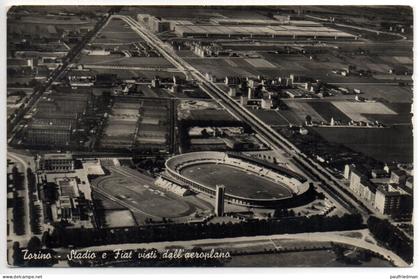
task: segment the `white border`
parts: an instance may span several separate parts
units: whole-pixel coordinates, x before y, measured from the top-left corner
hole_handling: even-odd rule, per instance
[[[420,275],[420,260],[417,242],[420,238],[417,227],[419,219],[415,218],[415,263],[413,267],[407,268],[160,268],[109,268],[105,269],[89,268],[9,268],[6,264],[6,221],[6,181],[5,177],[7,144],[6,135],[6,29],[6,14],[9,7],[13,5],[405,5],[412,6],[414,11],[414,26],[415,34],[414,39],[415,43],[414,50],[414,96],[419,93],[417,83],[419,76],[417,70],[417,59],[419,52],[417,45],[419,34],[417,23],[417,8],[418,4],[414,1],[406,0],[352,0],[348,1],[324,0],[311,1],[305,0],[285,0],[281,1],[269,0],[215,0],[204,1],[180,0],[167,1],[163,0],[145,0],[141,1],[123,0],[88,0],[84,1],[44,0],[39,1],[31,0],[5,0],[1,2],[0,43],[1,52],[0,57],[0,84],[1,92],[0,96],[2,119],[0,125],[3,135],[0,139],[1,145],[0,151],[3,158],[0,162],[3,178],[0,179],[2,187],[3,200],[1,208],[0,235],[0,275],[43,275],[43,278],[86,278],[114,278],[121,274],[125,278],[157,277],[174,278],[212,278],[229,277],[238,275],[242,278],[265,278],[269,277],[284,278],[337,278],[341,279],[350,278],[388,278],[392,275],[411,276]],[[415,178],[415,189],[417,179],[419,155],[417,144],[415,144],[414,156]],[[413,112],[419,111],[418,97],[414,97]],[[420,201],[419,192],[415,190],[414,202]],[[419,131],[414,129],[414,143],[419,137]],[[419,116],[415,113],[413,123],[420,123]],[[415,202],[415,215],[417,217],[418,207]]]

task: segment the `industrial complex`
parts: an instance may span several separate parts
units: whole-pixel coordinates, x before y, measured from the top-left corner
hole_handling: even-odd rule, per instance
[[[8,11],[7,86],[7,213],[8,263],[12,266],[248,266],[296,266],[303,259],[307,266],[410,266],[413,261],[413,143],[411,106],[413,101],[413,23],[411,7],[268,6],[248,7],[141,6],[57,7],[51,11],[35,6],[15,6]],[[107,253],[117,246],[140,254],[151,248],[162,257],[155,262],[107,257],[85,260],[65,257],[74,247]],[[232,255],[224,259],[171,261],[162,256],[171,246],[206,254],[217,248]],[[41,252],[54,252],[51,259],[40,262],[22,260],[25,249]]]

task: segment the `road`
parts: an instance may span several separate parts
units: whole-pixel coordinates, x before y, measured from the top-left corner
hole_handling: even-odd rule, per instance
[[[158,71],[176,73],[180,72],[178,69],[174,68],[151,67],[128,66],[118,65],[108,65],[88,64],[84,64],[85,69],[86,68],[93,69],[107,69],[126,70],[146,71],[152,71],[154,72]]]
[[[345,185],[326,171],[323,167],[300,151],[300,150],[285,138],[278,133],[271,127],[262,121],[248,110],[238,103],[215,84],[207,79],[204,75],[176,54],[170,45],[164,43],[154,34],[129,16],[116,15],[112,16],[123,20],[147,42],[153,46],[164,57],[176,67],[187,75],[192,77],[200,83],[201,89],[207,93],[223,107],[238,119],[240,119],[247,123],[263,138],[268,142],[274,151],[279,152],[285,150],[290,154],[303,166],[322,181],[322,188],[334,194],[335,201],[340,203],[350,212],[360,212],[365,219],[371,212],[350,193]]]
[[[32,235],[30,224],[29,211],[29,199],[28,186],[27,173],[26,171],[29,166],[26,158],[24,158],[18,154],[10,152],[7,153],[7,158],[17,163],[19,171],[23,173],[24,177],[23,185],[26,188],[19,192],[24,197],[25,211],[25,234],[21,236],[16,236],[15,240],[29,240]]]
[[[331,242],[349,245],[360,248],[366,249],[384,256],[388,260],[392,262],[399,267],[406,267],[409,265],[397,255],[391,251],[377,245],[370,235],[368,229],[363,230],[347,231],[319,232],[309,233],[286,234],[263,236],[242,237],[218,239],[205,239],[184,241],[164,242],[143,243],[141,244],[137,243],[110,245],[97,246],[80,249],[82,251],[88,250],[93,251],[98,251],[120,249],[124,250],[137,249],[168,249],[168,247],[177,247],[187,249],[191,249],[195,247],[206,247],[206,249],[227,249],[235,247],[241,247],[254,246],[260,244],[271,243],[277,250],[279,242],[286,240],[293,240],[305,242],[315,241],[316,242]],[[351,234],[358,234],[362,237],[352,237]]]
[[[349,28],[359,30],[365,31],[378,34],[384,34],[389,35],[396,36],[401,38],[401,40],[405,40],[408,38],[407,37],[398,33],[383,31],[373,29],[365,27],[356,26],[354,25],[344,24],[332,22],[328,19],[314,16],[308,15],[304,15],[308,18],[309,18],[322,21],[324,22],[328,22],[333,24],[337,26]]]
[[[29,98],[29,100],[27,104],[24,108],[20,110],[14,119],[12,119],[7,128],[8,133],[9,141],[19,132],[20,128],[19,124],[24,116],[35,106],[38,101],[45,91],[49,90],[53,83],[61,79],[68,70],[72,65],[71,61],[72,62],[82,50],[87,43],[102,29],[111,17],[111,13],[108,16],[98,21],[94,29],[83,37],[82,41],[70,50],[66,56],[63,60],[63,64],[58,67],[53,71],[51,73],[46,83],[38,88]]]
[[[13,228],[13,224],[11,224],[10,229],[11,232],[9,236],[7,244],[8,262],[9,264],[13,263],[12,254],[13,251],[12,246],[15,241],[20,243],[21,247],[25,247],[30,238],[33,236],[31,229],[30,223],[29,208],[29,199],[28,184],[27,173],[26,171],[29,166],[28,162],[31,162],[32,166],[33,162],[32,159],[26,156],[11,152],[8,150],[7,154],[7,158],[16,163],[20,173],[21,171],[24,176],[24,182],[23,180],[24,189],[19,192],[19,196],[23,196],[25,208],[24,209],[25,214],[24,215],[25,220],[24,221],[25,229],[24,227],[25,234],[21,235],[15,235]]]

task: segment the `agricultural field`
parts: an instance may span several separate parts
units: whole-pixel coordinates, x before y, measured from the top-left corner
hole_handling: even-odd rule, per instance
[[[397,65],[392,62],[386,63],[386,61],[378,60],[374,57],[362,56],[353,56],[349,57],[343,56],[338,57],[331,54],[318,54],[315,59],[310,60],[309,57],[302,54],[278,54],[270,52],[257,52],[260,58],[250,58],[232,57],[226,58],[210,57],[202,58],[190,56],[186,57],[185,59],[203,73],[209,72],[219,78],[236,75],[245,77],[248,76],[254,77],[261,75],[269,77],[288,76],[291,74],[308,76],[317,79],[333,83],[378,83],[384,81],[369,77],[360,77],[356,75],[344,76],[331,73],[333,69],[343,69],[351,65],[365,65],[365,67],[358,67],[357,70],[363,69],[368,70],[377,75],[389,75],[388,71]],[[393,80],[385,80],[385,82],[393,83]]]
[[[269,125],[274,126],[288,126],[291,122],[285,117],[281,114],[281,110],[280,112],[272,110],[263,110],[259,109],[257,110],[251,109],[251,112],[261,119],[263,121]]]
[[[178,72],[154,71],[144,71],[132,69],[102,69],[96,68],[93,70],[95,73],[106,74],[114,74],[120,79],[136,79],[145,80],[149,81],[157,76],[161,78],[172,78],[173,76],[180,77],[185,77],[182,73]]]
[[[277,66],[264,59],[258,58],[254,59],[245,59],[245,61],[253,66],[253,67],[258,68],[276,68]]]
[[[243,59],[231,58],[227,59],[209,58],[185,58],[185,60],[197,68],[200,72],[205,73],[210,73],[219,78],[223,78],[226,76],[240,76],[244,77],[249,76],[255,77],[258,75],[258,71],[250,64]]]
[[[310,106],[327,121],[330,121],[332,117],[335,121],[342,121],[340,122],[347,123],[353,120],[349,117],[330,102],[309,102]]]
[[[388,128],[375,129],[343,128],[336,128],[332,127],[324,128],[312,128],[323,137],[330,142],[342,144],[350,148],[380,161],[387,162],[397,161],[400,162],[413,162],[413,139],[412,126],[405,126],[395,126]]]
[[[130,148],[133,143],[138,121],[140,116],[139,111],[141,104],[139,103],[133,103],[116,101],[113,105],[111,113],[108,118],[103,134],[100,141],[100,146],[107,148]]]
[[[124,66],[132,66],[148,68],[152,67],[155,68],[173,68],[172,64],[164,58],[160,57],[125,57],[125,56],[110,54],[112,55],[83,55],[78,63],[82,64],[95,65],[101,65]]]
[[[370,100],[374,99],[383,100],[390,103],[412,103],[413,99],[413,94],[411,86],[400,86],[393,84],[364,84],[347,84],[344,86],[350,90],[357,89],[361,91],[361,96],[365,98]],[[345,99],[354,99],[354,95],[343,95],[338,97]],[[336,86],[341,86],[340,84]]]
[[[397,113],[392,110],[385,105],[381,103],[377,102],[360,102],[334,101],[330,103],[332,104],[342,112],[349,118],[355,121],[369,121],[363,114],[382,115],[396,115]]]
[[[289,111],[279,111],[283,114],[286,113],[285,117],[293,124],[300,124],[305,121],[306,116],[311,116],[312,121],[319,122],[325,121],[324,122],[330,121],[331,117],[327,114],[321,113],[314,108],[310,100],[302,100],[304,101],[296,100],[292,100],[283,100],[284,102],[290,109]]]
[[[27,15],[29,16],[24,16],[15,21],[14,19],[10,19],[8,23],[8,27],[9,31],[18,34],[34,37],[41,33],[44,38],[56,38],[60,31],[58,30],[73,31],[79,31],[82,29],[92,29],[96,22],[94,19],[88,18],[82,19],[76,16],[69,17],[69,16],[64,17],[60,16],[52,16],[48,17],[42,16],[31,16]]]
[[[127,6],[122,9],[123,14],[129,14],[134,16],[140,13],[148,14],[152,14],[157,17],[170,18],[176,18],[174,19],[183,18],[194,18],[203,19],[212,17],[216,16],[211,12],[211,9],[197,7],[191,8],[184,6],[174,6],[169,9],[163,9],[159,7],[153,6],[144,6],[140,7],[132,6]]]
[[[304,75],[309,76],[315,79],[320,79],[327,82],[334,83],[366,83],[393,82],[393,80],[383,80],[375,79],[375,77],[360,77],[356,75],[344,76],[338,75],[331,72],[334,69],[342,69],[346,68],[350,65],[355,65],[357,70],[370,70],[375,75],[384,75],[389,76],[389,70],[399,66],[401,64],[397,64],[395,59],[391,60],[377,59],[379,57],[362,55],[342,55],[336,56],[332,54],[322,54],[316,55],[314,59],[310,60],[307,56],[299,54],[290,55],[286,54],[278,54],[265,52],[261,52],[260,55],[272,64],[276,66],[276,69],[271,71],[263,69],[261,73],[268,75],[271,73],[281,76],[287,76],[292,73],[299,75]],[[405,68],[410,68],[409,65],[405,64]],[[402,78],[404,76],[398,76],[398,78]]]
[[[332,101],[324,100],[298,100],[284,99],[283,101],[289,108],[289,110],[279,110],[277,113],[284,117],[290,123],[297,125],[301,125],[305,120],[306,116],[310,116],[313,122],[319,122],[329,123],[332,117],[336,121],[340,121],[343,123],[347,123],[352,120],[355,121],[369,121],[373,122],[378,121],[386,125],[401,124],[407,124],[411,123],[411,105],[408,103],[392,103],[370,102],[358,102],[351,100],[336,100]],[[264,121],[271,121],[266,116]]]
[[[369,119],[373,118],[379,121],[388,125],[412,125],[412,119],[413,115],[412,110],[412,104],[408,103],[385,103],[385,105],[396,113],[395,115],[379,115],[375,114],[375,115],[367,113],[363,115]]]
[[[140,36],[129,27],[126,23],[119,19],[112,19],[101,31],[96,37],[93,43],[105,44],[109,43],[114,44],[127,44],[135,42],[143,41]]]
[[[329,123],[332,118],[343,123],[347,123],[352,120],[357,121],[378,121],[386,125],[406,123],[407,124],[411,122],[411,105],[408,103],[392,103],[370,102],[356,102],[352,100],[336,100],[332,101],[324,100],[298,100],[284,99],[283,101],[289,108],[289,110],[280,110],[275,112],[288,122],[297,125],[301,125],[305,120],[306,116],[310,116],[313,122],[319,122]],[[275,124],[277,118],[269,117],[270,112],[254,112],[258,115],[265,121],[271,125],[283,125],[281,124]],[[270,114],[274,115],[274,112]]]
[[[142,92],[144,97],[167,97],[168,95],[168,93],[164,90],[160,88],[152,88],[148,85],[144,84],[139,84],[138,87],[141,92]]]

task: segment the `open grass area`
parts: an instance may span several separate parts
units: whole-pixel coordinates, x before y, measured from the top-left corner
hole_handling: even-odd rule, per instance
[[[136,222],[132,214],[129,210],[107,210],[104,212],[105,216],[106,226],[109,227],[126,227],[135,226]]]
[[[250,111],[254,114],[267,124],[269,125],[280,126],[285,126],[289,125],[289,123],[288,119],[281,115],[281,112],[277,112],[273,110],[252,110]]]
[[[311,116],[312,120],[318,122],[325,121],[325,122],[330,120],[330,118],[325,118],[311,106],[310,100],[300,100],[284,99],[284,103],[291,109],[287,110],[278,111],[283,115],[292,123],[298,125],[304,122],[307,115]]]
[[[97,36],[93,42],[94,43],[129,43],[134,42],[143,41],[140,36],[129,27],[126,23],[119,19],[111,19],[108,23],[101,31]]]
[[[333,104],[329,102],[309,102],[310,106],[327,121],[330,121],[333,117],[335,121],[339,120],[342,122],[346,123],[353,120],[340,110]]]
[[[174,76],[184,78],[186,77],[181,73],[179,72],[169,72],[157,70],[158,71],[142,71],[138,70],[112,69],[94,69],[95,74],[96,73],[107,74],[113,74],[117,75],[118,78],[123,79],[133,79],[138,78],[142,79],[149,80],[157,76],[161,78],[171,78]]]
[[[258,69],[257,69],[243,59],[241,58],[231,58],[226,62],[227,59],[201,58],[185,58],[186,61],[190,63],[195,67],[202,73],[211,73],[218,78],[222,78],[226,76],[240,76],[244,77],[249,76],[256,77],[258,74]]]
[[[217,109],[219,110],[211,109],[207,109],[209,110],[203,109],[205,110],[191,110],[188,119],[194,120],[209,121],[233,121],[234,119],[232,115],[228,112],[225,110]]]
[[[388,115],[393,116],[398,114],[384,104],[377,102],[372,103],[370,102],[357,102],[335,101],[331,103],[347,116],[351,119],[355,121],[365,121],[369,120],[363,114],[382,115]]]
[[[172,64],[164,58],[160,57],[126,57],[118,55],[83,55],[79,61],[79,63],[83,64],[100,65],[127,66],[134,66],[147,68],[150,67],[174,68]]]
[[[361,96],[365,98],[370,99],[376,98],[379,99],[383,99],[391,103],[411,103],[413,100],[413,92],[410,86],[406,86],[402,87],[397,85],[375,84],[356,84],[352,85],[348,85],[344,86],[352,90],[355,88],[361,90],[362,94]]]
[[[254,59],[246,59],[244,60],[253,66],[253,67],[258,68],[276,68],[276,65],[274,65],[268,61],[264,59],[258,58]]]
[[[391,128],[373,129],[341,128],[312,128],[318,133],[327,140],[331,142],[342,144],[356,151],[358,151],[380,161],[387,162],[397,161],[404,162],[413,162],[413,140],[412,127],[407,125],[408,126],[396,126]]]
[[[243,255],[239,256],[235,256],[224,266],[231,267],[247,267],[251,266],[256,267],[336,267],[349,266],[349,264],[338,261],[335,254],[332,250],[320,250],[316,251],[311,251],[293,252],[273,254]],[[354,266],[373,267],[391,267],[392,265],[387,261],[377,258],[372,258],[371,260]]]

